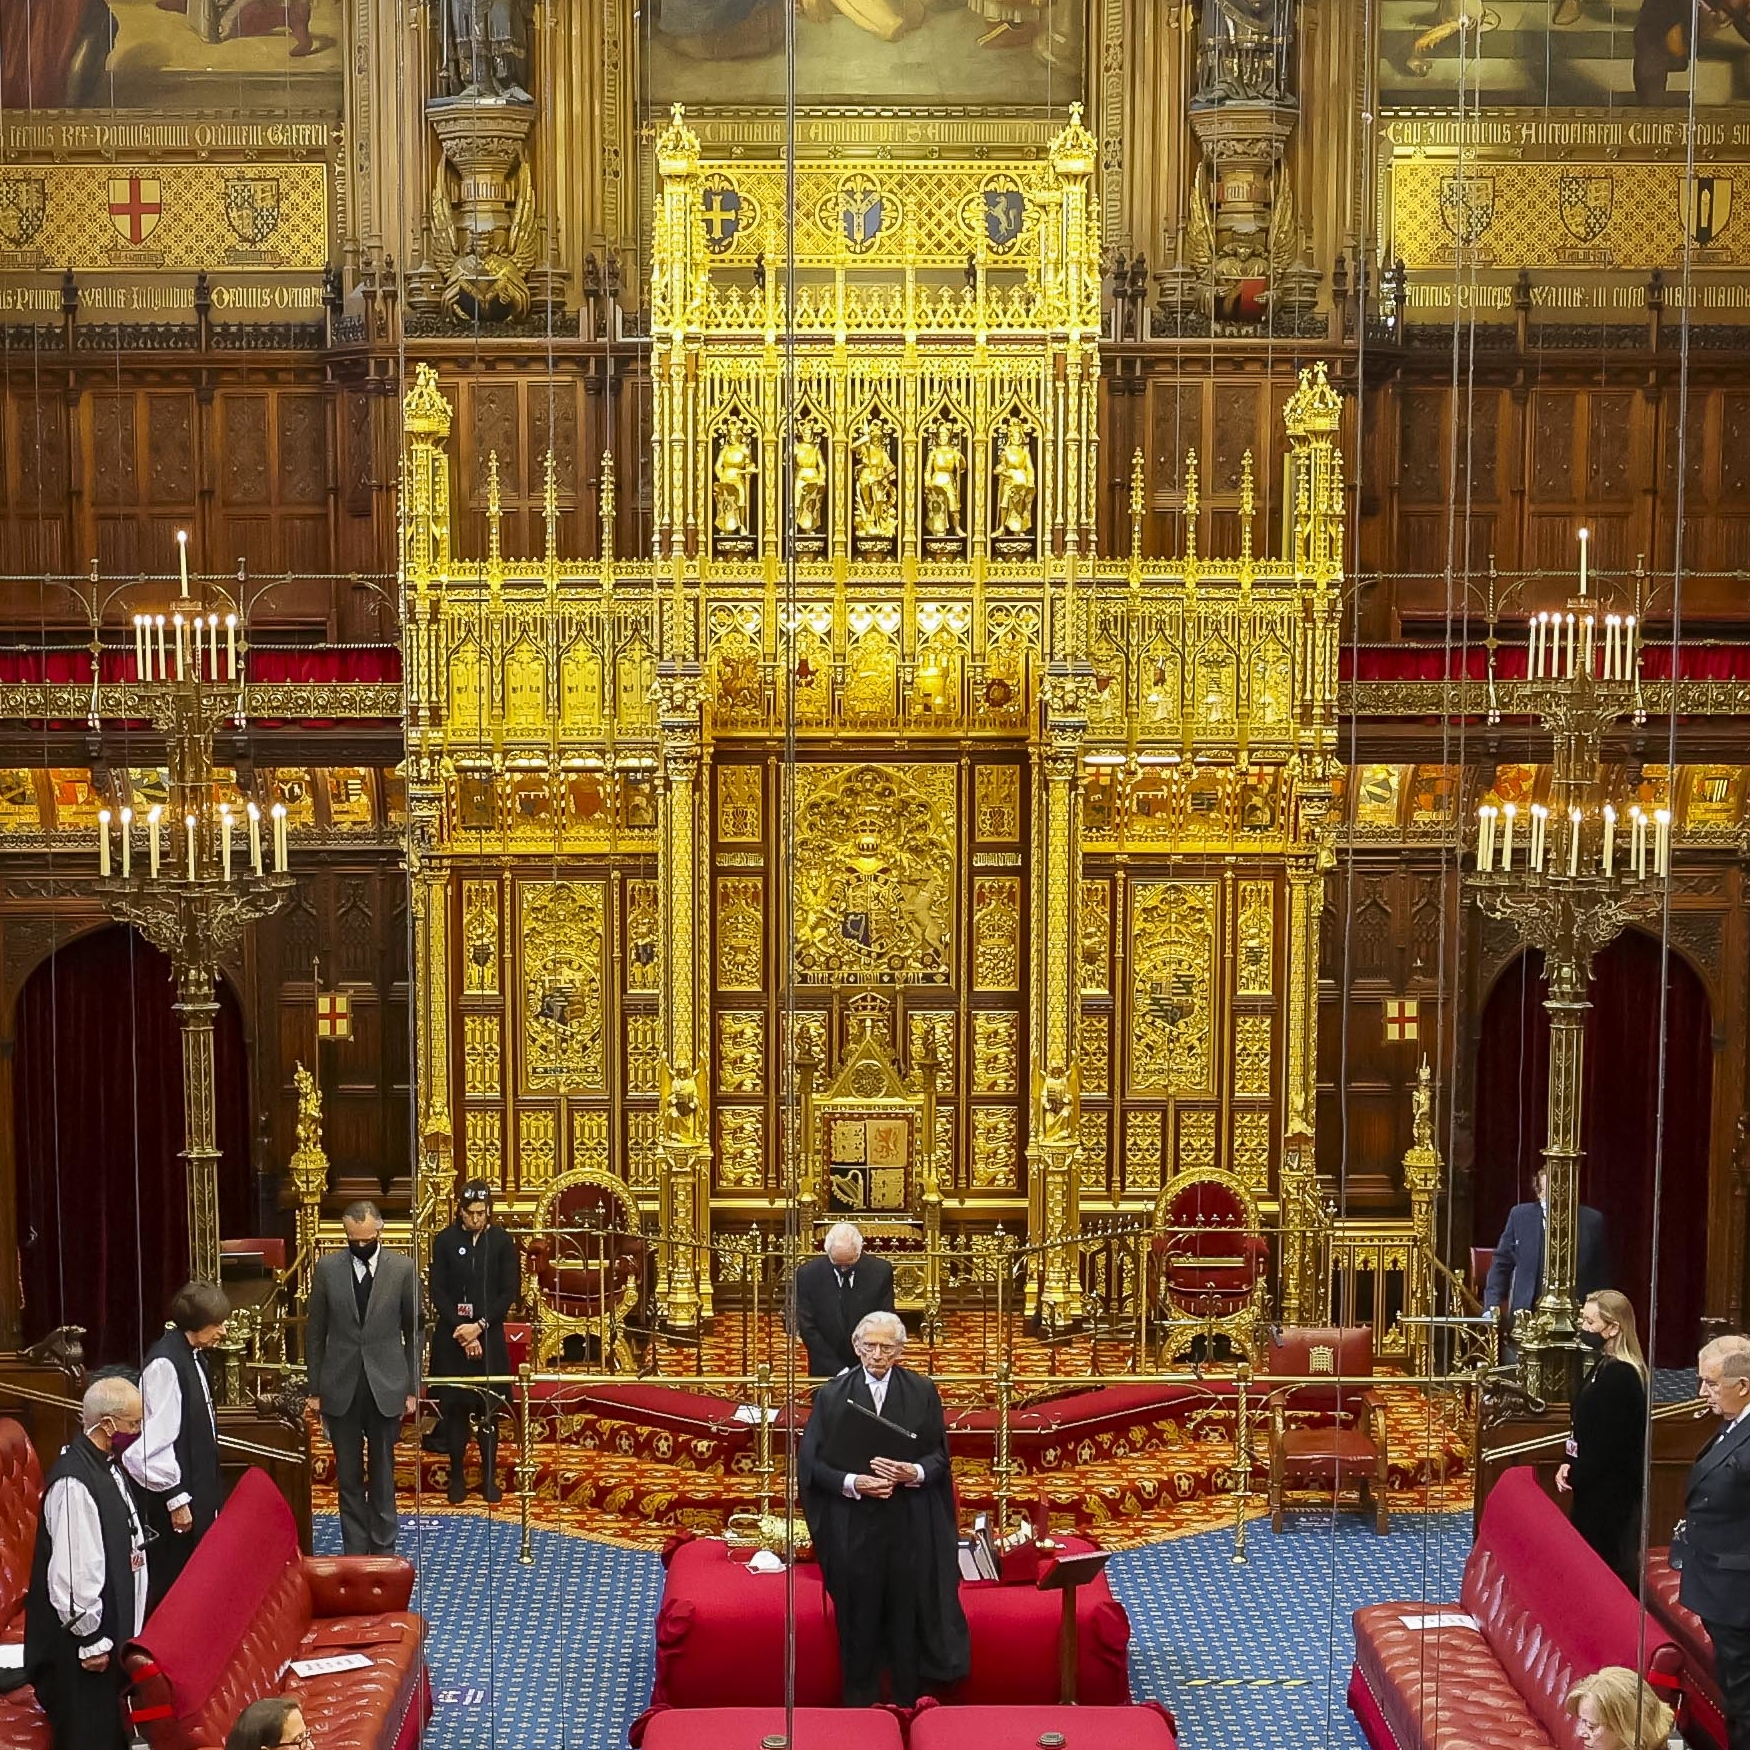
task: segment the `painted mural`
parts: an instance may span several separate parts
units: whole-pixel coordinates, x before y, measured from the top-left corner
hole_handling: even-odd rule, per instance
[[[1084,0],[794,0],[794,27],[786,37],[793,0],[655,0],[643,45],[650,101],[659,108],[675,101],[735,108],[784,104],[792,49],[797,107],[820,109],[896,103],[934,110],[949,106],[1062,109],[1083,95]]]

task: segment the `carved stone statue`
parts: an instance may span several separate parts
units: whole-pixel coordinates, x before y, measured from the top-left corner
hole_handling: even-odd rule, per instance
[[[746,424],[738,418],[731,418],[724,426],[714,468],[713,508],[715,530],[725,536],[745,536],[750,533],[749,508],[751,483],[757,468]]]
[[[874,540],[891,539],[897,531],[896,469],[890,448],[888,428],[881,419],[872,419],[863,426],[856,439],[854,527],[857,537]]]
[[[509,230],[498,224],[480,232],[470,223],[483,213],[477,200],[460,224],[449,190],[449,161],[438,163],[429,209],[430,263],[444,278],[440,304],[457,321],[520,319],[530,312],[532,297],[528,277],[540,253],[541,233],[528,162],[520,163],[511,182]],[[463,188],[478,186],[482,178],[463,169]]]
[[[1236,101],[1291,104],[1296,100],[1293,55],[1298,0],[1203,0],[1199,39],[1197,104],[1213,104]]]
[[[450,97],[500,99],[517,103],[532,102],[527,88],[533,0],[443,0],[439,81],[444,94]]]
[[[1036,485],[1036,472],[1026,428],[1018,421],[1011,421],[1006,428],[996,467],[998,523],[1002,533],[1009,535],[1022,535],[1032,530]]]
[[[961,520],[962,485],[965,462],[958,435],[947,421],[938,424],[936,439],[927,456],[925,471],[925,521],[927,533],[933,536],[962,536],[965,532]]]
[[[809,420],[799,425],[793,447],[793,469],[794,521],[796,533],[804,535],[820,534],[824,521],[827,474],[821,427],[817,421]]]

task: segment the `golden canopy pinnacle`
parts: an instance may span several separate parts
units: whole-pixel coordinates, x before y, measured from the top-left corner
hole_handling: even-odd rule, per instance
[[[699,167],[701,147],[698,136],[685,122],[683,105],[677,102],[672,105],[670,123],[658,137],[656,148],[659,171],[663,178],[685,177],[696,173]]]
[[[1070,105],[1068,124],[1051,140],[1048,150],[1053,169],[1061,176],[1093,176],[1097,158],[1097,143],[1093,135],[1083,125],[1083,104],[1076,102]]]
[[[422,436],[440,440],[447,439],[451,428],[452,408],[439,389],[436,368],[427,363],[419,363],[416,368],[414,385],[406,394],[403,405],[404,429],[409,436]]]
[[[1325,363],[1319,360],[1310,369],[1302,368],[1299,373],[1299,386],[1284,407],[1284,422],[1291,436],[1334,435],[1339,428],[1341,409],[1340,397],[1330,383]]]

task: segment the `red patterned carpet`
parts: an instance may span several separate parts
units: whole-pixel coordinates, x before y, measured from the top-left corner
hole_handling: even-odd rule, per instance
[[[1015,1404],[1011,1417],[1011,1501],[1016,1512],[1049,1511],[1053,1525],[1093,1531],[1107,1547],[1125,1547],[1234,1523],[1238,1502],[1235,1436],[1239,1396],[1230,1370],[1148,1384],[1120,1370],[1128,1355],[1106,1348],[1099,1382],[1086,1386],[1094,1362],[1083,1339],[1054,1349],[1022,1339],[1014,1350]],[[731,1417],[741,1388],[711,1378],[745,1373],[750,1359],[739,1317],[726,1315],[698,1353],[669,1350],[659,1375],[628,1383],[548,1385],[532,1430],[533,1523],[639,1546],[658,1546],[677,1530],[718,1533],[733,1513],[757,1511],[762,1501],[755,1430]],[[1391,1506],[1394,1512],[1459,1509],[1469,1502],[1468,1435],[1460,1399],[1381,1382],[1390,1431]],[[982,1320],[951,1318],[947,1339],[932,1351],[914,1343],[908,1359],[938,1379],[950,1410],[956,1482],[964,1514],[995,1504],[995,1403],[989,1387],[954,1376],[985,1372]],[[422,1511],[445,1511],[447,1459],[401,1447],[402,1499]],[[1263,1512],[1268,1418],[1255,1385],[1246,1396],[1254,1454],[1247,1517]],[[499,1462],[507,1497],[496,1512],[517,1515],[515,1424],[507,1424]],[[782,1509],[789,1433],[782,1423],[772,1433],[774,1473],[766,1500]],[[318,1441],[316,1509],[332,1510],[332,1458]],[[760,1360],[785,1363],[762,1328]]]

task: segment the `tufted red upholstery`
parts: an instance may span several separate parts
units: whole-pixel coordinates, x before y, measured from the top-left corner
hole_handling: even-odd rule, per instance
[[[553,1230],[532,1234],[525,1247],[525,1264],[551,1299],[554,1309],[570,1317],[602,1318],[628,1284],[639,1282],[641,1294],[648,1291],[652,1260],[646,1240],[623,1230],[629,1216],[616,1194],[597,1184],[573,1184],[560,1192],[553,1213]],[[591,1222],[602,1223],[598,1232],[591,1229]]]
[[[1531,1467],[1510,1469],[1490,1493],[1465,1571],[1460,1605],[1400,1602],[1367,1606],[1354,1613],[1357,1650],[1348,1699],[1373,1750],[1580,1750],[1563,1702],[1573,1683],[1607,1665],[1639,1666],[1642,1646],[1637,1603],[1542,1490]],[[1643,1668],[1655,1685],[1670,1690],[1680,1663],[1676,1647],[1649,1623]],[[1455,1610],[1471,1615],[1478,1627],[1407,1628],[1402,1618]]]
[[[1373,1376],[1372,1332],[1368,1326],[1352,1327],[1287,1327],[1271,1334],[1266,1363],[1267,1377],[1311,1379],[1330,1374],[1333,1384],[1304,1383],[1281,1386],[1270,1392],[1269,1498],[1274,1531],[1282,1530],[1286,1490],[1313,1487],[1336,1494],[1346,1486],[1358,1487],[1363,1508],[1372,1507],[1378,1532],[1388,1530],[1386,1494],[1390,1472],[1384,1404],[1368,1387],[1342,1382]]]
[[[1177,1742],[1172,1713],[1159,1702],[1143,1702],[1128,1706],[932,1706],[927,1702],[916,1712],[907,1734],[908,1750],[1027,1750],[1041,1742],[1043,1734],[1056,1733],[1066,1750],[1175,1750]]]
[[[300,1554],[290,1508],[262,1471],[246,1472],[177,1582],[127,1653],[137,1715],[155,1750],[192,1750],[196,1746],[221,1745],[238,1713],[252,1701],[277,1693],[297,1693],[308,1724],[324,1750],[387,1750],[408,1744],[431,1709],[423,1660],[424,1620],[407,1612],[414,1576],[412,1564],[397,1558],[309,1558]],[[303,1680],[285,1669],[289,1660],[356,1651],[373,1661],[369,1669]]]
[[[0,1642],[17,1642],[23,1639],[23,1610],[29,1582],[42,1493],[42,1473],[39,1459],[22,1426],[12,1419],[0,1419]],[[0,1750],[50,1750],[50,1731],[30,1685],[25,1685],[0,1696]]]
[[[635,1750],[762,1750],[762,1746],[785,1737],[787,1722],[783,1707],[691,1709],[653,1708],[634,1722],[628,1739]],[[888,1710],[872,1708],[847,1712],[842,1709],[797,1707],[790,1718],[792,1750],[901,1750],[904,1741],[898,1718]]]
[[[1216,1181],[1192,1180],[1172,1195],[1165,1212],[1165,1231],[1152,1241],[1152,1269],[1157,1297],[1163,1290],[1170,1307],[1181,1316],[1219,1317],[1234,1313],[1245,1305],[1268,1262],[1268,1242],[1251,1229],[1251,1217],[1242,1199],[1229,1187]]]
[[[1668,1565],[1668,1548],[1662,1547],[1649,1550],[1646,1571],[1646,1593],[1649,1611],[1675,1642],[1683,1655],[1683,1714],[1686,1725],[1691,1720],[1718,1745],[1726,1742],[1723,1702],[1716,1675],[1712,1642],[1701,1620],[1679,1602],[1680,1574]]]

